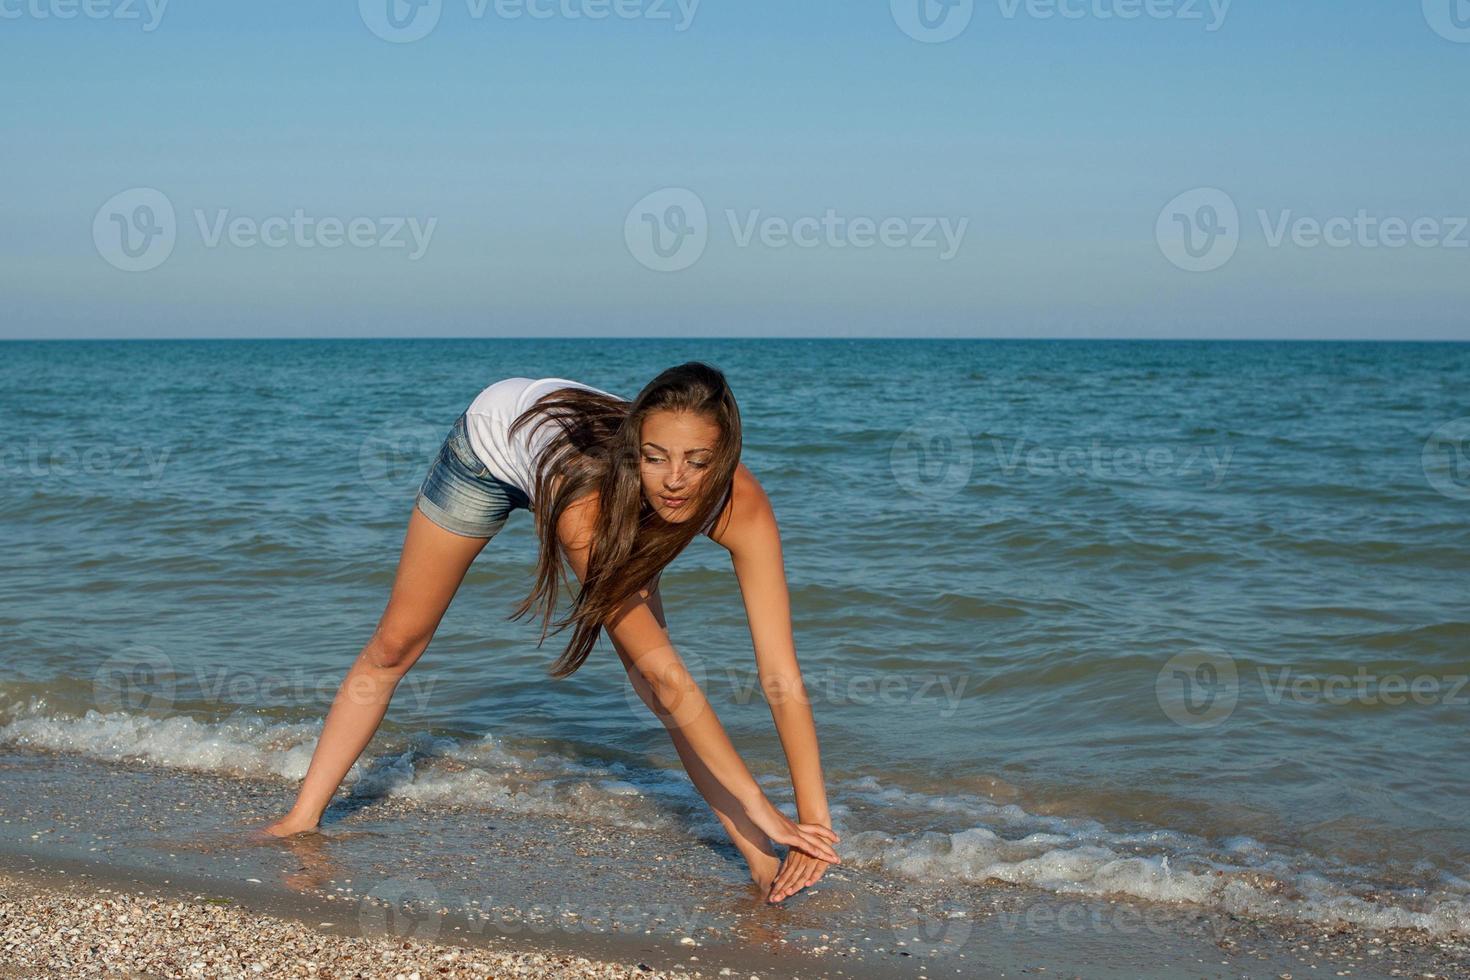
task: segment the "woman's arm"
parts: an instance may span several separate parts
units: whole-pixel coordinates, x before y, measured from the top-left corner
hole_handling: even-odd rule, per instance
[[[677,726],[711,774],[748,813],[752,821],[775,842],[794,847],[827,861],[840,862],[829,843],[839,840],[829,827],[793,822],[771,804],[737,753],[715,713],[663,631],[647,601],[650,590],[646,588],[633,595],[604,625],[624,650],[665,710],[664,724]],[[558,536],[564,551],[580,581],[585,575],[596,508],[595,494],[569,505],[559,521]]]
[[[740,504],[731,532],[720,542],[729,548],[742,595],[752,639],[761,687],[767,698],[791,773],[799,821],[831,826],[831,822],[813,716],[796,656],[788,591],[778,527],[769,499],[748,469],[736,479],[744,479]]]

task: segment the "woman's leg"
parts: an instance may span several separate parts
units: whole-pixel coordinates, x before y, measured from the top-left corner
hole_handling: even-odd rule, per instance
[[[763,891],[769,887],[779,870],[781,862],[770,839],[750,821],[743,809],[705,767],[684,735],[669,723],[667,713],[657,702],[651,689],[621,645],[613,638],[613,644],[638,694],[651,711],[663,721],[675,748],[691,779],[747,862],[753,880]],[[667,625],[658,588],[656,583],[647,598],[649,607],[666,634]]]
[[[390,597],[374,633],[351,666],[330,709],[293,809],[284,817],[263,829],[278,837],[315,828],[341,781],[378,729],[397,684],[425,650],[471,564],[490,538],[461,536],[437,526],[416,507],[412,511]]]

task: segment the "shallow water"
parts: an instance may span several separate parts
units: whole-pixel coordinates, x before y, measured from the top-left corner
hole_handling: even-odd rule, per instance
[[[1466,812],[1470,589],[1470,348],[1465,345],[816,341],[462,341],[7,343],[0,362],[0,414],[6,429],[0,530],[8,547],[0,591],[0,629],[11,670],[0,683],[0,740],[17,747],[295,781],[304,772],[325,705],[383,608],[416,485],[453,419],[486,383],[512,375],[571,377],[630,397],[661,367],[699,357],[725,370],[742,405],[746,462],[768,490],[781,524],[800,656],[814,702],[838,828],[853,865],[898,878],[1013,882],[1067,894],[1121,894],[1292,918],[1470,934],[1470,824]],[[549,814],[589,814],[627,826],[713,830],[662,730],[631,693],[609,645],[566,682],[543,676],[561,646],[507,615],[528,588],[536,543],[522,511],[477,560],[425,657],[401,686],[381,735],[349,779],[359,791]],[[790,802],[779,744],[759,695],[739,591],[724,551],[700,538],[662,577],[671,633],[745,757],[779,802]]]

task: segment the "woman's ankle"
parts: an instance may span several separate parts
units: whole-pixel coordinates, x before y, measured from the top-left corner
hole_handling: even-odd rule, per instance
[[[781,861],[775,854],[758,851],[746,856],[752,882],[763,889],[769,888],[780,869]]]
[[[292,832],[298,832],[317,828],[320,823],[320,814],[300,813],[294,809],[274,822],[273,826]]]

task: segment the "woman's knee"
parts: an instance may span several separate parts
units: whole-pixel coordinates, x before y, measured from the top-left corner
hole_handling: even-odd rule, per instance
[[[389,624],[380,624],[374,633],[364,653],[366,661],[375,668],[388,671],[407,671],[425,650],[431,637],[414,631],[398,629]]]

